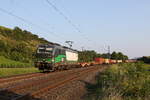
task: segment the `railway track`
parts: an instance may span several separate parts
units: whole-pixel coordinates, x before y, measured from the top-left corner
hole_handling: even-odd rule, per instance
[[[12,91],[18,92],[22,90],[22,89],[29,88],[36,85],[37,87],[40,83],[44,83],[50,81],[54,81],[52,80],[57,79],[61,77],[65,77],[67,75],[75,73],[73,72],[75,71],[71,71],[70,73],[62,75],[59,75],[55,77],[54,76],[50,78],[45,78],[37,80],[32,81],[28,83],[24,83],[20,85],[15,85],[17,86],[12,87],[2,90],[3,91],[9,91],[7,90]]]
[[[30,94],[31,96],[36,97],[42,94],[42,93],[50,90],[58,87],[70,82],[71,81],[78,79],[84,75],[90,72],[97,70],[97,68],[93,68],[95,69],[89,69],[85,71],[82,71],[75,75],[70,75],[70,77],[66,78],[66,79],[59,82],[55,84],[49,86],[41,89],[37,91]]]
[[[84,75],[86,75],[86,74],[96,70],[99,68],[97,67],[90,67],[88,68],[84,68],[79,70],[79,69],[75,71],[74,70],[70,71],[71,72],[65,71],[68,73],[63,73],[59,75],[55,76],[55,75],[52,77],[46,77],[43,79],[38,80],[29,82],[30,83],[26,83],[12,87],[2,90],[0,92],[0,99],[3,98],[2,100],[29,100],[29,97],[37,97],[42,94],[45,93],[45,92],[58,87],[63,85],[71,81],[76,80]],[[5,93],[5,95],[2,94],[3,93]],[[17,95],[13,94],[16,93]],[[1,94],[3,95],[2,97]]]
[[[42,73],[31,73],[29,74],[17,75],[9,77],[0,78],[0,83],[2,84],[16,81],[24,79],[27,79],[32,77],[36,77],[40,75],[42,75]]]
[[[0,78],[0,88],[7,84],[14,83],[20,81],[27,80],[31,78],[33,78],[45,76],[50,74],[54,74],[52,73],[43,73],[45,74],[41,73],[32,73],[28,74],[16,75],[13,76]],[[55,73],[59,73],[57,70]],[[63,70],[62,72],[64,72]]]

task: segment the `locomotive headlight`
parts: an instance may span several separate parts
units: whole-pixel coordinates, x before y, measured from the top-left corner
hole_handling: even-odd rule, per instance
[[[52,59],[52,62],[54,62],[54,59]]]

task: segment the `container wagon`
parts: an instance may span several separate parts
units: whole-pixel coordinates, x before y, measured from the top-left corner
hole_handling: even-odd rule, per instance
[[[121,60],[117,60],[117,63],[122,63],[124,61]]]
[[[105,63],[105,59],[103,58],[95,58],[95,64],[104,64]]]
[[[104,59],[104,64],[110,64],[110,60],[108,59]]]
[[[110,64],[116,64],[117,62],[117,60],[114,60],[110,59]]]

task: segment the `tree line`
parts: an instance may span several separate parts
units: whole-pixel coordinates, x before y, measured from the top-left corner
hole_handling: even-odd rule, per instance
[[[94,60],[95,58],[100,57],[109,59],[120,60],[127,60],[128,58],[128,56],[123,54],[122,52],[115,52],[115,51],[110,54],[109,53],[105,53],[101,54],[96,52],[93,50],[89,51],[91,50],[87,50],[83,51],[80,51],[79,54],[79,61],[82,62],[89,62]]]
[[[139,58],[136,60],[141,61],[145,63],[150,64],[150,56],[144,56]]]

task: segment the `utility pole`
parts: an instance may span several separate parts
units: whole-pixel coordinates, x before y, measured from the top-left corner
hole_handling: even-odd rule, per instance
[[[74,42],[72,41],[65,41],[67,42],[64,42],[68,44],[71,49],[72,47]]]
[[[81,47],[83,53],[84,50],[84,47]]]
[[[108,46],[108,59],[112,58],[111,57],[110,50],[110,46]]]

